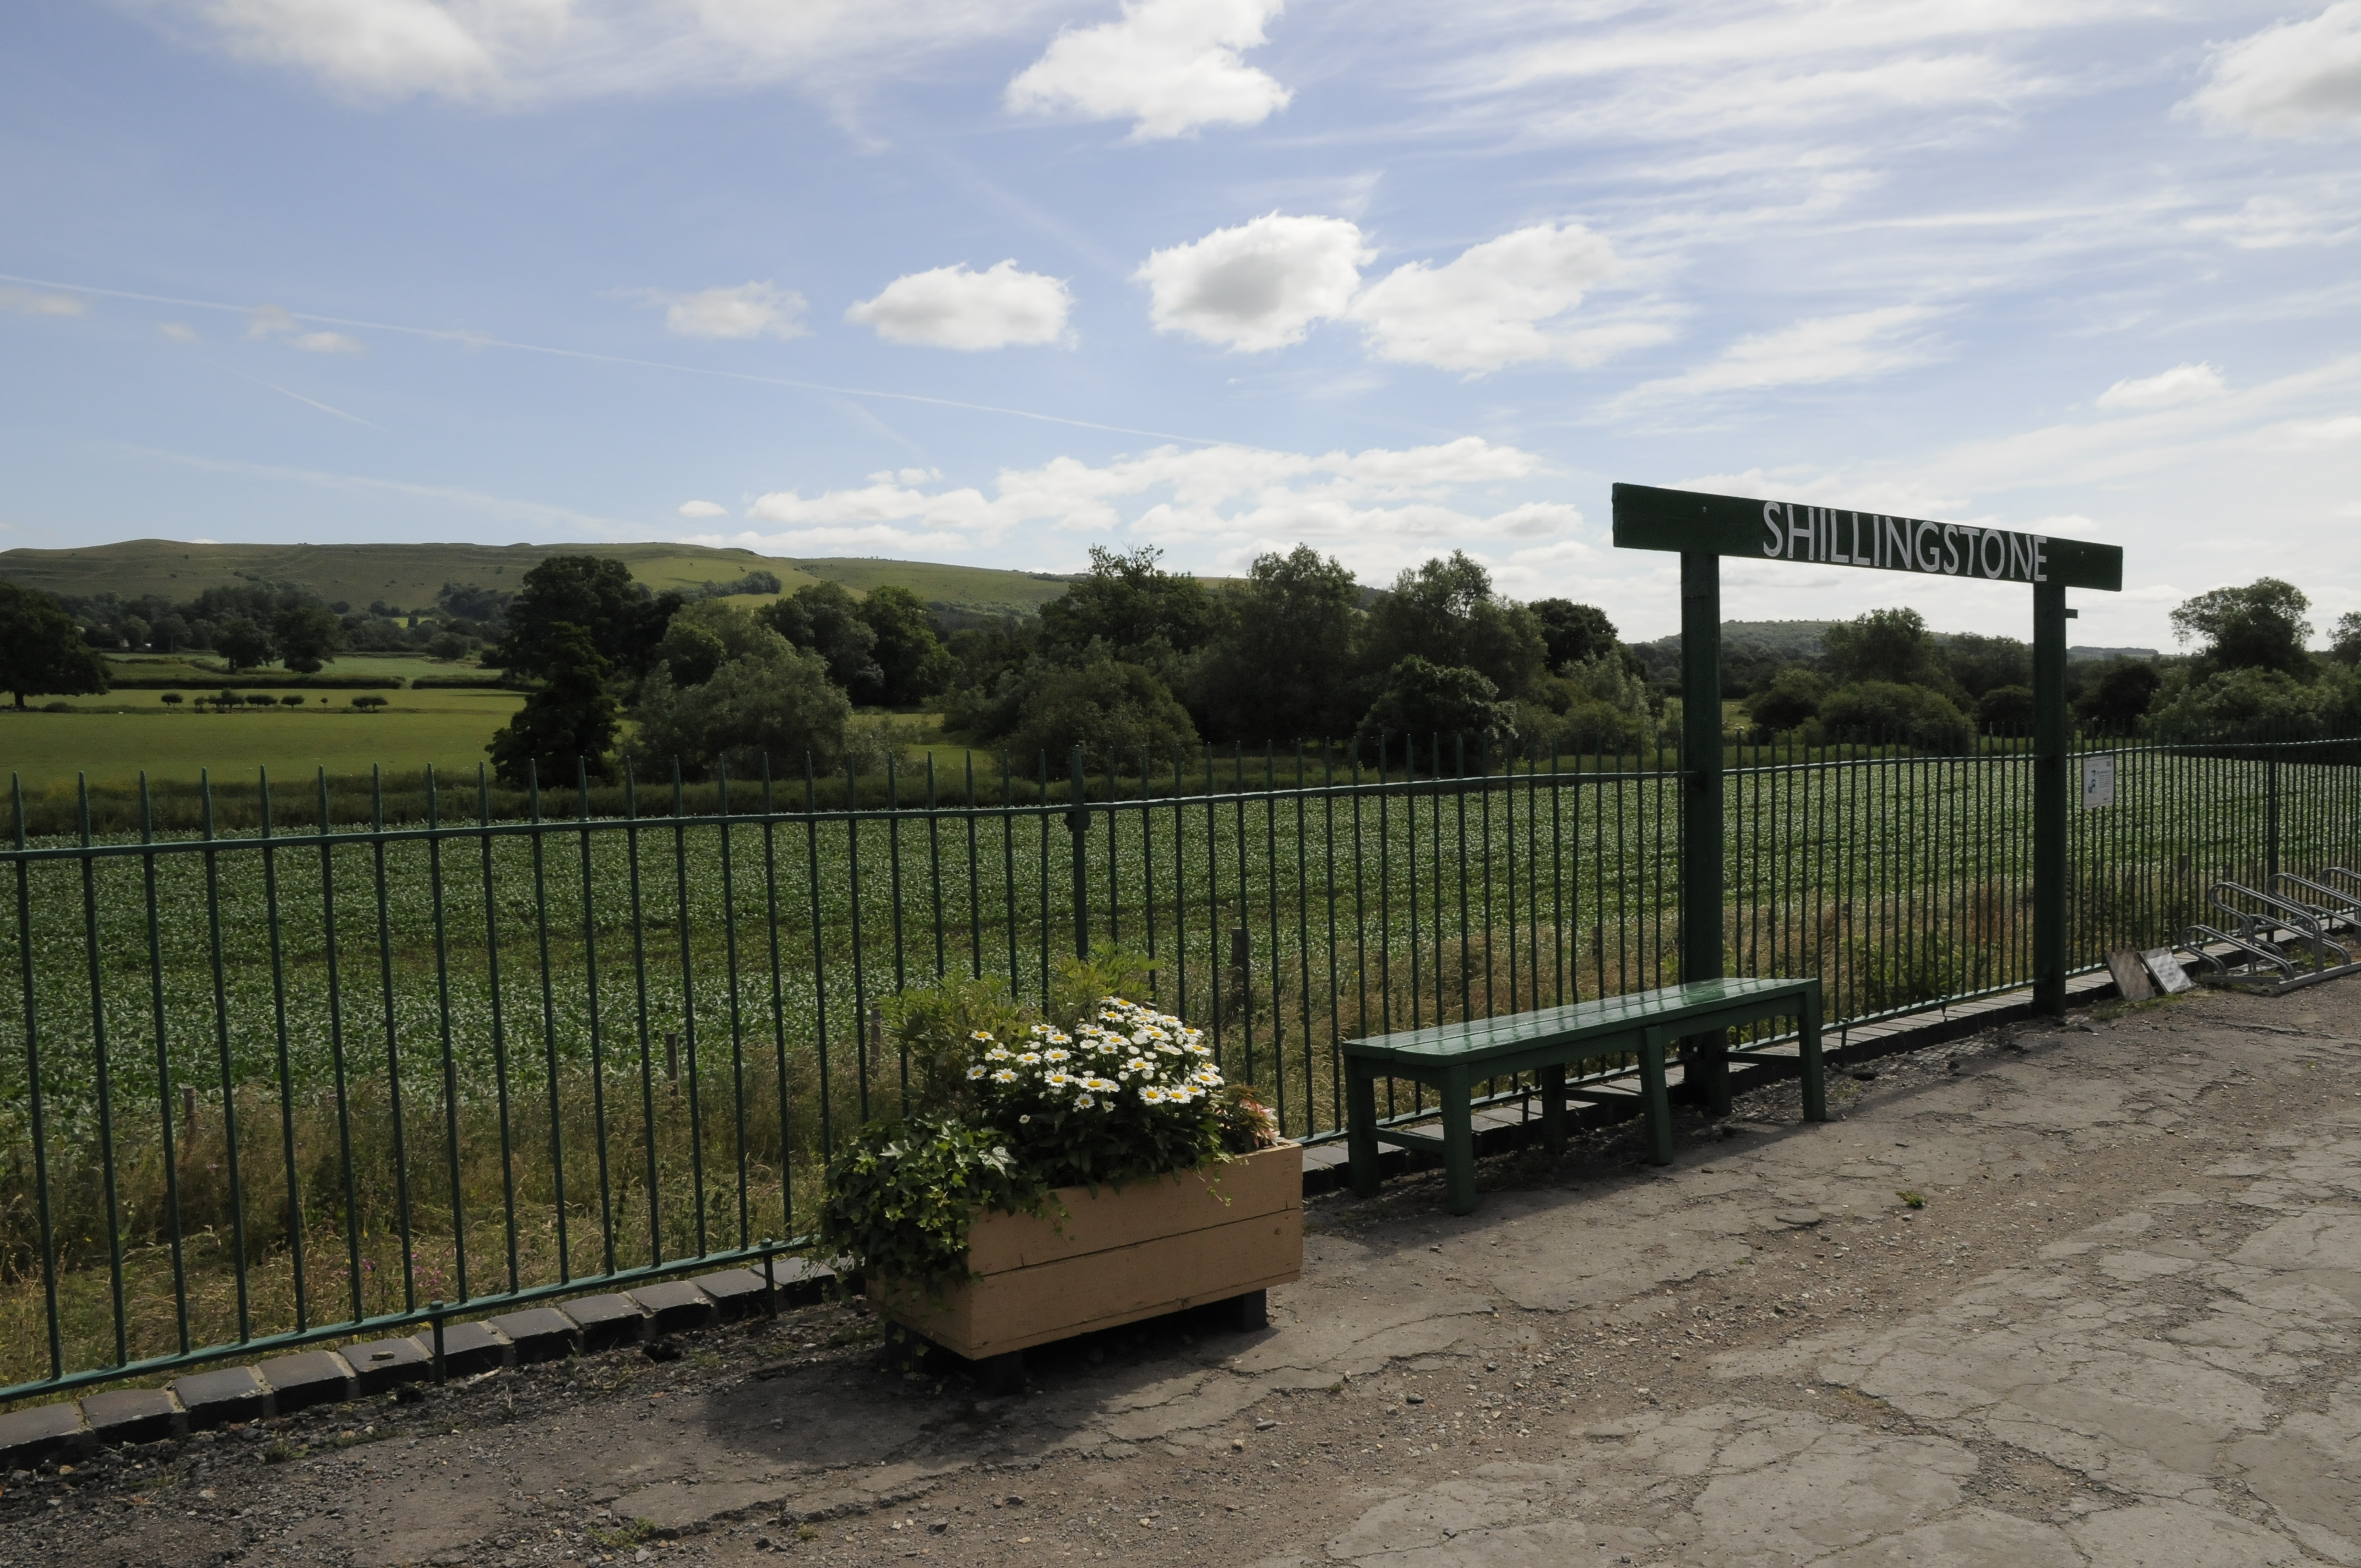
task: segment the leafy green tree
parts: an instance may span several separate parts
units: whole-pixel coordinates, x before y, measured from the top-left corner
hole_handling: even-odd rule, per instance
[[[1496,598],[1486,568],[1456,550],[1447,558],[1435,558],[1398,576],[1390,592],[1369,609],[1364,665],[1391,689],[1403,659],[1416,656],[1436,668],[1475,670],[1494,686],[1495,696],[1514,698],[1526,695],[1544,664],[1546,646],[1540,625],[1525,609]]]
[[[1516,740],[1527,755],[1606,751],[1620,754],[1640,749],[1653,731],[1657,710],[1645,676],[1620,646],[1610,642],[1601,652],[1565,665],[1560,673],[1540,676],[1534,699],[1517,704]]]
[[[1094,644],[1108,656],[1174,674],[1176,658],[1192,654],[1213,637],[1217,619],[1212,598],[1191,575],[1167,572],[1159,565],[1162,551],[1145,544],[1125,554],[1092,546],[1090,573],[1040,609],[1044,650],[1052,657],[1074,663],[1089,658]]]
[[[619,706],[604,685],[609,667],[587,628],[559,621],[538,628],[535,656],[544,684],[487,746],[500,781],[519,788],[528,782],[528,769],[536,768],[543,782],[561,784],[573,779],[577,759],[592,777],[609,777],[609,758],[619,727]]]
[[[1525,607],[1539,626],[1544,641],[1547,667],[1555,672],[1614,651],[1618,641],[1618,630],[1602,609],[1554,597],[1532,601]]]
[[[345,645],[344,629],[339,617],[317,604],[282,609],[272,623],[271,637],[287,669],[304,674],[315,673]]]
[[[1389,736],[1404,736],[1414,753],[1427,759],[1426,765],[1437,768],[1453,766],[1462,740],[1472,763],[1487,751],[1516,738],[1514,704],[1500,699],[1499,686],[1480,671],[1466,666],[1443,666],[1414,653],[1399,660],[1356,729],[1356,745],[1366,752],[1375,750]]]
[[[1168,763],[1174,750],[1197,745],[1198,735],[1187,711],[1164,684],[1144,666],[1106,659],[1078,665],[1038,666],[1027,683],[1019,719],[1006,741],[1020,768],[1045,755],[1054,774],[1062,774],[1075,747],[1095,769],[1112,753],[1120,768],[1135,767],[1144,749],[1153,766]]]
[[[1818,673],[1801,666],[1790,666],[1782,670],[1749,700],[1748,710],[1752,722],[1762,729],[1779,733],[1793,729],[1817,717],[1830,688],[1828,681]]]
[[[2121,658],[2110,663],[2089,685],[2075,704],[2076,716],[2086,725],[2119,733],[2128,732],[2148,711],[2162,683],[2162,676],[2151,662]]]
[[[871,692],[854,691],[855,698],[897,707],[914,705],[944,691],[958,665],[938,631],[932,612],[914,592],[887,584],[872,589],[859,603],[856,612],[875,636],[872,656],[880,674]]]
[[[96,695],[109,690],[104,658],[84,642],[81,629],[53,596],[0,581],[0,688],[13,692],[16,708],[25,709],[27,694]]]
[[[664,630],[683,601],[678,594],[652,595],[633,579],[622,561],[586,554],[550,555],[525,574],[516,595],[507,607],[507,632],[486,660],[513,674],[547,678],[558,655],[555,629],[565,624],[582,629],[612,668],[634,677],[646,672]]]
[[[269,632],[253,620],[237,614],[219,623],[215,629],[213,640],[214,649],[232,672],[261,666],[276,655],[276,649]]]
[[[817,653],[796,648],[768,627],[756,627],[741,652],[723,659],[701,684],[676,685],[667,666],[658,666],[643,683],[631,712],[636,732],[629,749],[635,767],[660,774],[677,759],[685,778],[704,779],[724,763],[741,779],[759,776],[766,757],[776,773],[800,773],[807,754],[818,772],[834,772],[842,759],[851,704]]]
[[[2031,661],[2029,645],[2015,638],[1965,633],[1953,635],[1938,645],[1940,664],[1970,697],[1979,699],[1996,687],[2030,685]]]
[[[1253,562],[1244,583],[1217,600],[1218,629],[1199,661],[1192,690],[1209,736],[1217,740],[1254,743],[1344,736],[1351,731],[1362,706],[1354,700],[1358,588],[1348,567],[1301,544],[1287,554],[1265,554]]]
[[[2024,736],[2031,733],[2035,717],[2036,695],[2029,685],[2010,685],[1992,687],[1978,699],[1975,713],[1976,725],[1982,732],[2005,736]]]
[[[2347,611],[2340,617],[2331,633],[2331,645],[2328,655],[2331,660],[2348,666],[2361,666],[2361,611]]]
[[[1861,683],[1936,685],[1938,676],[1937,646],[1918,611],[1906,608],[1872,610],[1858,618],[1828,626],[1823,635],[1824,657],[1830,675],[1839,687]]]
[[[818,655],[833,683],[854,695],[877,692],[884,675],[876,659],[877,633],[862,616],[858,603],[842,585],[825,581],[808,584],[763,608],[759,618],[793,646]]]
[[[1818,718],[1830,737],[1882,743],[1906,743],[1929,751],[1961,751],[1969,749],[1973,734],[1969,720],[1947,696],[1927,687],[1889,681],[1861,681],[1839,688],[1823,702]]]
[[[2183,643],[2201,639],[2204,641],[2194,666],[2200,681],[2218,672],[2235,670],[2278,671],[2307,685],[2316,675],[2317,666],[2304,647],[2312,629],[2305,617],[2310,603],[2303,592],[2283,580],[2265,577],[2241,587],[2216,588],[2185,601],[2169,613],[2177,640]]]
[[[708,599],[686,605],[670,621],[653,653],[653,665],[665,671],[675,686],[690,686],[704,684],[727,661],[768,648],[778,634],[754,615],[728,603]]]

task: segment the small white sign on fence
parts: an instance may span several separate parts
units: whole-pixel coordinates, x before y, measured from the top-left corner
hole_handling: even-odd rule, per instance
[[[2081,804],[2084,808],[2110,807],[2115,804],[2115,758],[2111,754],[2087,756],[2083,759]]]

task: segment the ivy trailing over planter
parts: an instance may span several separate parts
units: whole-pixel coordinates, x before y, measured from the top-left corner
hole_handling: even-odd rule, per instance
[[[866,1126],[829,1167],[828,1189],[816,1233],[826,1255],[849,1256],[865,1272],[919,1283],[936,1293],[963,1278],[970,1228],[974,1215],[984,1209],[1040,1214],[1046,1207],[1049,1187],[1026,1173],[996,1131],[939,1116],[876,1122]]]

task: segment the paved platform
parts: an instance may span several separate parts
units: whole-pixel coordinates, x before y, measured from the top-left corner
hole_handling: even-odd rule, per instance
[[[2053,1027],[2020,1025],[1866,1064],[1838,1079],[1839,1122],[1801,1126],[1791,1084],[1759,1089],[1721,1125],[1686,1120],[1675,1166],[1647,1168],[1631,1134],[1605,1128],[1554,1166],[1531,1154],[1488,1161],[1479,1212],[1448,1216],[1436,1176],[1411,1174],[1374,1201],[1316,1201],[1303,1281],[1273,1293],[1268,1330],[1230,1336],[1186,1316],[1112,1332],[1037,1358],[1028,1394],[989,1400],[941,1366],[895,1362],[857,1304],[824,1306],[682,1337],[683,1359],[662,1365],[633,1351],[495,1371],[412,1405],[385,1399],[109,1452],[73,1473],[13,1479],[0,1500],[0,1563],[1105,1563],[1364,1568],[2226,1568],[2361,1560],[2361,982],[2340,981],[2276,999],[2206,994]]]

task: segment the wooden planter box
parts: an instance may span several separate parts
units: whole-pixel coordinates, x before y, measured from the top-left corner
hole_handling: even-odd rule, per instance
[[[928,1292],[884,1280],[872,1286],[872,1302],[882,1314],[930,1342],[973,1362],[1005,1356],[1029,1347],[1191,1307],[1250,1296],[1301,1277],[1302,1147],[1287,1142],[1234,1161],[1116,1189],[1059,1189],[1066,1219],[991,1212],[979,1216],[970,1234],[969,1278],[930,1301]]]

